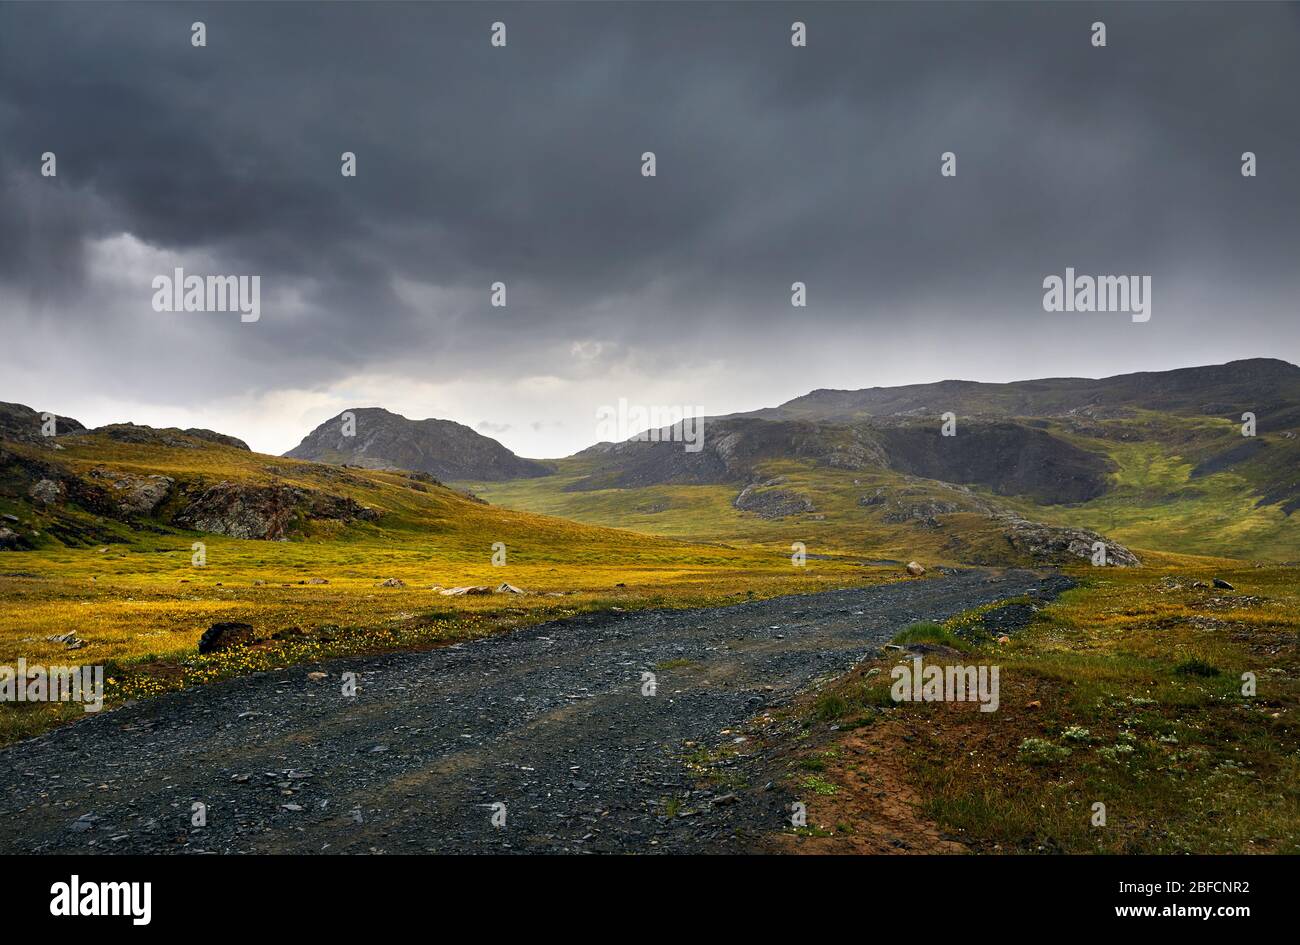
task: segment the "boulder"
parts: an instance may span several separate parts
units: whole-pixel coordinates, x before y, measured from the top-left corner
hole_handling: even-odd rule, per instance
[[[214,653],[252,644],[258,642],[252,625],[238,622],[218,622],[210,626],[202,635],[198,644],[198,653],[203,654]]]
[[[1236,588],[1232,584],[1225,580],[1218,578],[1214,578],[1212,583],[1215,588],[1230,590],[1234,590]]]
[[[1105,565],[1113,567],[1137,567],[1142,563],[1129,549],[1089,529],[1050,525],[1030,521],[1011,515],[1001,515],[1000,519],[1006,539],[1014,549],[1033,558],[1036,563],[1051,564],[1077,563],[1076,559],[1091,560],[1095,543],[1100,542],[1105,546]]]
[[[62,484],[51,479],[42,479],[28,489],[28,495],[35,501],[44,505],[52,505],[62,500],[66,490]]]
[[[301,520],[370,521],[379,518],[382,513],[362,506],[350,498],[284,485],[259,486],[228,481],[223,481],[211,486],[195,486],[186,491],[190,500],[173,521],[179,526],[244,539],[281,539],[297,528]]]
[[[504,593],[515,594],[524,594],[524,591],[508,583],[503,583],[495,589],[494,593],[500,594]]]
[[[906,566],[906,571],[913,576],[919,576],[926,573],[926,569],[916,561],[911,561]]]
[[[442,596],[483,595],[492,593],[492,589],[487,586],[461,586],[447,589],[440,592]]]
[[[398,578],[393,577],[385,580],[376,585],[380,587],[391,587],[395,588],[406,587],[405,582]]]

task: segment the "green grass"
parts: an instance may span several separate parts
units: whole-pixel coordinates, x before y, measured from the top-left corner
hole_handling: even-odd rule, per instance
[[[1291,475],[1299,459],[1295,442],[1275,435],[1262,437],[1269,444],[1259,457],[1225,471],[1193,479],[1190,475],[1197,462],[1242,443],[1237,424],[1203,418],[1178,418],[1151,413],[1134,422],[1112,422],[1115,437],[1123,435],[1133,439],[1070,437],[1079,445],[1106,453],[1117,465],[1113,491],[1080,506],[1035,506],[1019,501],[1011,502],[1021,513],[1043,521],[1091,528],[1132,547],[1184,554],[1253,559],[1282,563],[1300,559],[1300,517],[1286,515],[1278,505],[1258,505],[1266,484]]]
[[[879,704],[871,731],[883,749],[906,764],[908,782],[920,792],[922,814],[977,851],[1157,854],[1300,851],[1300,568],[1206,569],[1191,559],[1170,558],[1158,567],[1097,573],[1081,569],[1082,586],[1061,596],[1007,646],[985,641],[960,658],[1000,665],[1000,709],[986,714],[948,703]],[[849,733],[827,731],[822,705],[857,703],[863,692],[880,691],[890,658],[855,670],[801,710],[813,735],[807,748],[819,759]],[[809,816],[826,823],[841,816],[838,807],[810,805]],[[816,768],[829,782],[850,783],[833,764]],[[1233,592],[1200,586],[1219,575],[1237,586]],[[1105,804],[1107,826],[1093,826],[1093,806]],[[1243,693],[1244,680],[1255,678],[1255,694]]]
[[[892,641],[895,644],[904,646],[923,643],[949,647],[960,650],[969,650],[971,645],[942,624],[930,622],[919,622],[913,624],[896,634]]]

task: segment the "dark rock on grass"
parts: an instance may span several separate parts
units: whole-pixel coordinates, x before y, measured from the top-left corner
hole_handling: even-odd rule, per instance
[[[1234,590],[1236,588],[1232,584],[1225,580],[1218,578],[1214,578],[1212,583],[1215,588],[1230,590]]]
[[[200,486],[173,523],[183,527],[246,539],[279,539],[296,530],[302,520],[369,521],[380,517],[381,512],[364,507],[350,498],[284,485],[256,486],[228,481],[223,481],[209,487]]]
[[[734,506],[742,511],[749,512],[765,519],[775,519],[815,511],[814,505],[810,498],[794,491],[785,489],[764,489],[759,485],[750,485],[743,488],[734,501]]]
[[[203,654],[221,652],[237,647],[246,646],[259,642],[255,635],[255,631],[252,625],[238,622],[220,622],[212,625],[203,634],[198,643],[198,653]]]

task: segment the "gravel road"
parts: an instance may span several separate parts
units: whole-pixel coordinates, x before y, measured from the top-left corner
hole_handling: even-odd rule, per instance
[[[788,700],[820,677],[843,672],[913,620],[946,618],[978,605],[1026,593],[1053,595],[1070,582],[1051,573],[973,570],[876,587],[785,597],[723,608],[592,615],[426,652],[294,667],[176,693],[94,716],[0,751],[0,853],[716,852],[745,850],[753,836],[782,827],[789,799],[759,786],[729,794],[703,789],[682,758],[696,749],[730,741],[747,719]],[[345,672],[358,676],[355,697],[342,694]],[[205,805],[206,826],[192,826],[195,802]],[[642,695],[645,671],[656,676],[655,695]],[[666,797],[683,805],[671,819],[664,814]]]

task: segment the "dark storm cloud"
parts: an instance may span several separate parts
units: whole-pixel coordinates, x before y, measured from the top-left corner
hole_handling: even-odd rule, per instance
[[[752,345],[767,332],[836,333],[865,321],[885,329],[897,308],[924,304],[937,327],[979,317],[990,333],[1012,337],[1041,312],[1041,277],[1070,265],[1087,272],[1154,273],[1159,292],[1194,274],[1219,280],[1224,298],[1281,299],[1294,290],[1300,188],[1294,94],[1300,86],[1300,17],[1290,5],[885,4],[236,4],[4,4],[0,24],[0,281],[102,356],[145,343],[156,325],[147,285],[106,307],[86,283],[86,243],[124,233],[169,253],[206,252],[233,272],[262,274],[265,293],[291,285],[306,314],[283,318],[268,304],[256,329],[208,320],[187,330],[207,357],[174,373],[203,372],[211,392],[322,384],[373,365],[413,363],[441,374],[538,369],[537,352],[589,338],[609,343],[602,361],[666,346],[665,338]],[[814,306],[790,327],[789,284],[807,281]],[[488,309],[487,286],[498,279],[509,284],[509,310]],[[1258,152],[1261,177],[1246,182],[1237,172],[1243,149]],[[37,177],[39,154],[58,152],[57,183]],[[809,48],[790,48],[789,22],[808,22]],[[1089,23],[1107,21],[1109,47],[1090,47]],[[939,155],[957,152],[959,177],[939,178]],[[1190,342],[1181,360],[1213,360],[1210,343]],[[508,48],[489,46],[489,23],[508,23]],[[208,48],[190,47],[189,23],[207,22]],[[359,177],[339,176],[340,152],[357,153]],[[656,151],[659,177],[642,179],[638,156]],[[402,294],[402,284],[430,285],[432,296]],[[171,382],[161,366],[136,383]],[[174,331],[155,343],[184,346]]]

